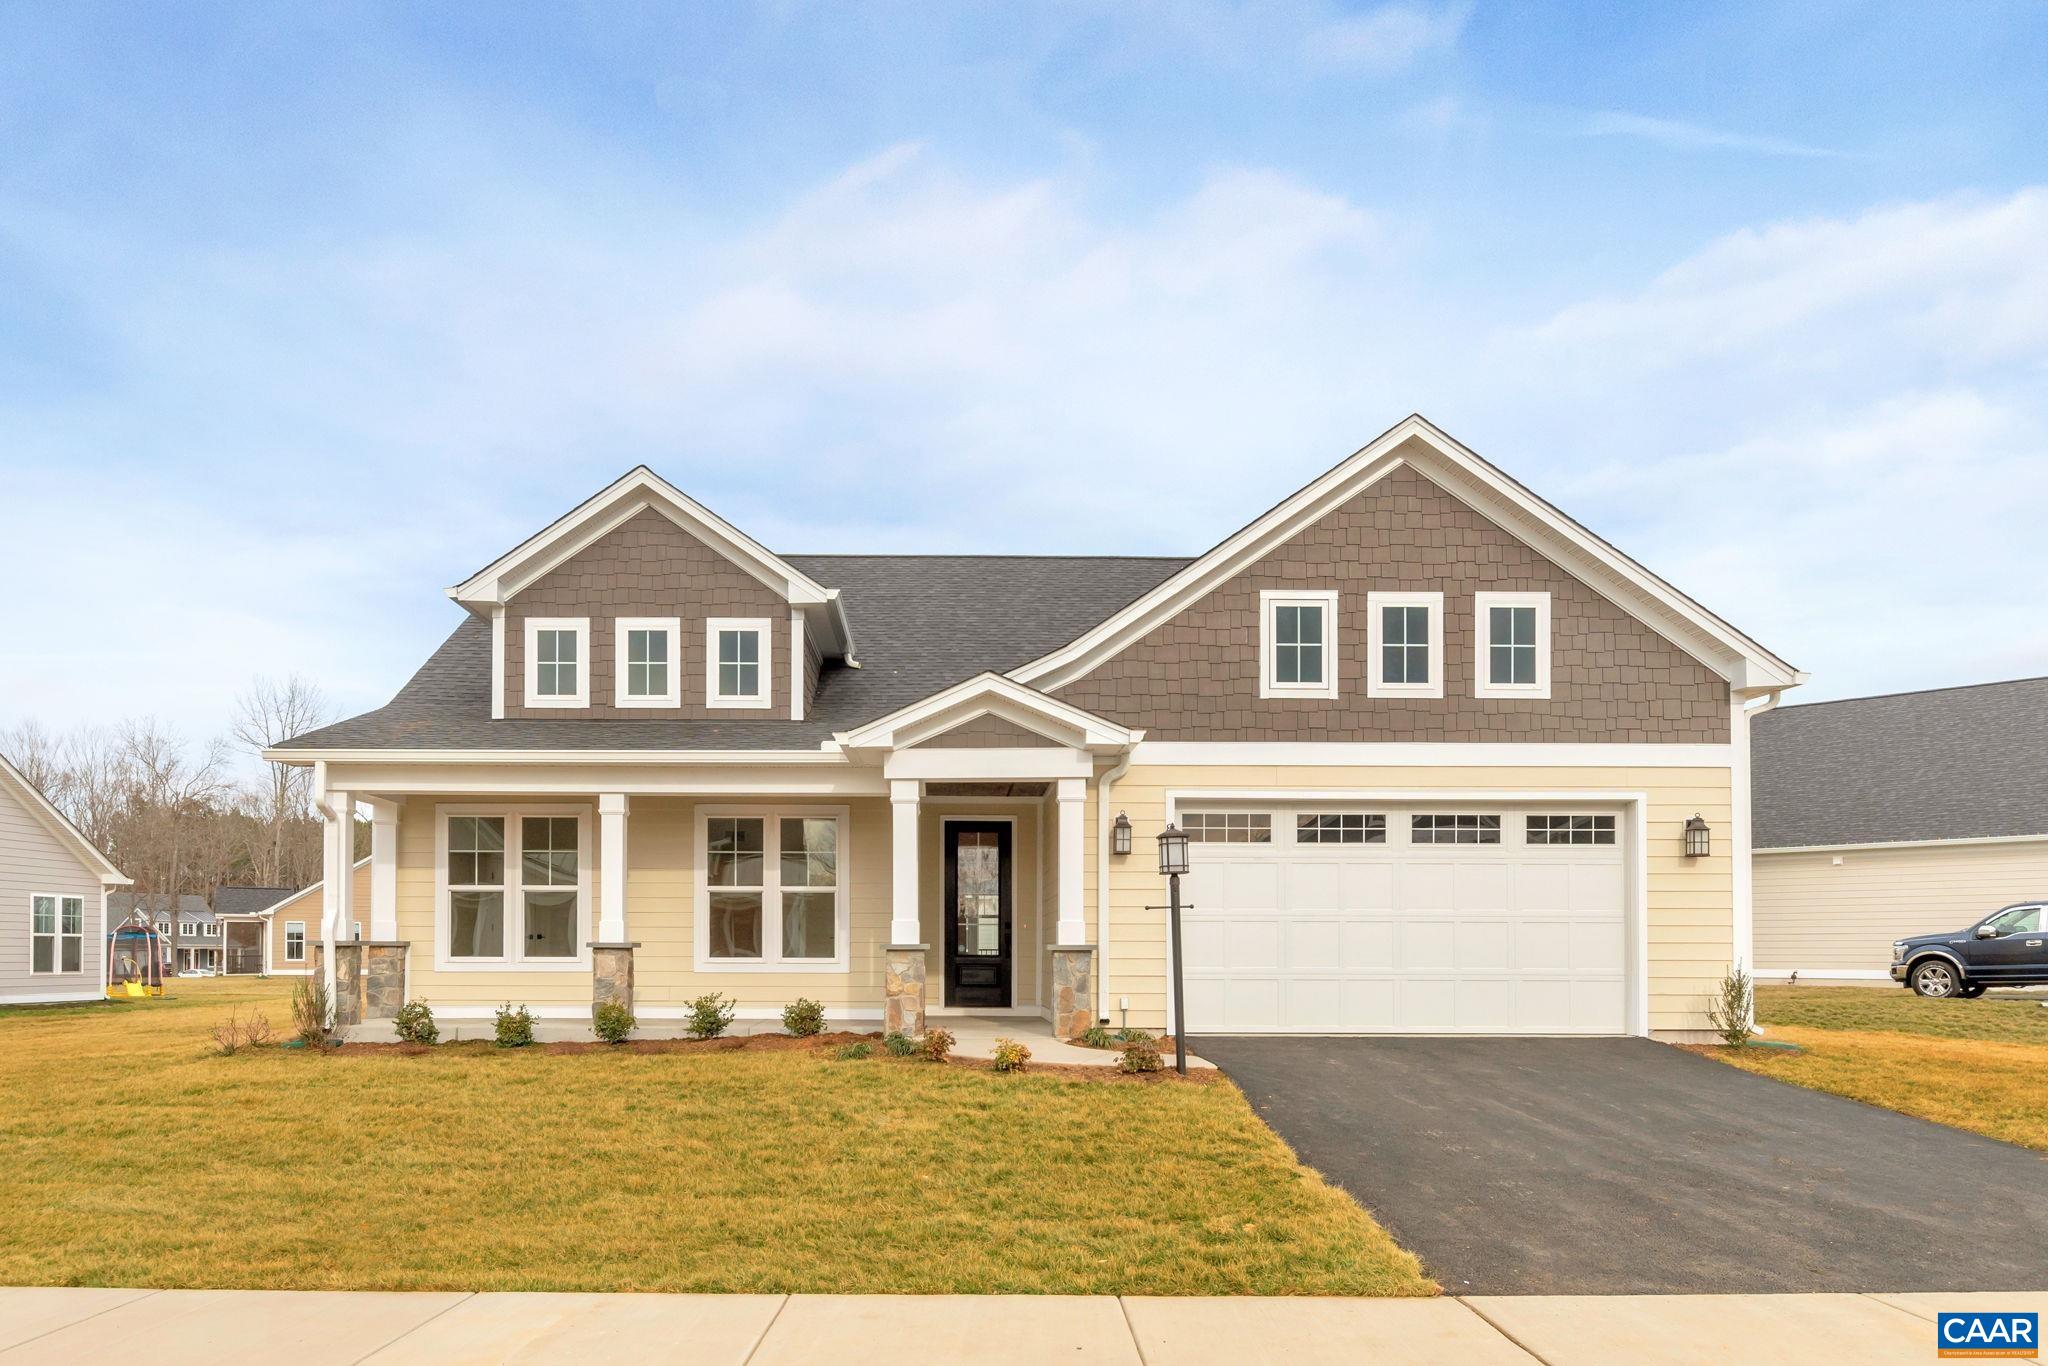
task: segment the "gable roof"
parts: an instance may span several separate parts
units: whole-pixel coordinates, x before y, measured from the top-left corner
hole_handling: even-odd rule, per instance
[[[38,789],[4,755],[0,755],[0,786],[12,791],[23,806],[61,842],[71,849],[87,867],[95,872],[103,884],[126,885],[130,882],[92,842]]]
[[[996,717],[1065,745],[1121,749],[1137,741],[1145,732],[1133,730],[1064,701],[1041,693],[994,671],[987,671],[835,738],[846,749],[904,748],[941,735],[984,714]]]
[[[1057,645],[1139,596],[1186,563],[1185,558],[1101,556],[790,555],[789,562],[837,590],[861,626],[860,668],[829,660],[802,722],[742,714],[694,719],[490,718],[490,623],[467,617],[385,707],[285,741],[275,752],[314,757],[349,751],[712,751],[815,750],[832,738],[986,671],[1006,671]]]
[[[837,594],[673,486],[643,464],[635,468],[446,592],[452,599],[484,615],[645,509],[654,509],[702,541],[796,607],[808,609],[829,627],[820,637],[833,643],[832,653],[853,655],[851,632]]]
[[[1796,687],[1806,676],[1418,415],[1411,415],[1190,563],[1142,597],[1060,647],[1010,672],[1019,680],[1050,691],[1080,678],[1396,469],[1406,464],[1540,552],[1727,679],[1739,695]]]
[[[214,891],[213,912],[218,916],[258,914],[281,901],[294,895],[301,889],[289,887],[221,886]]]
[[[1757,849],[2048,835],[2048,710],[2048,677],[1782,707],[1751,720],[1753,843]]]

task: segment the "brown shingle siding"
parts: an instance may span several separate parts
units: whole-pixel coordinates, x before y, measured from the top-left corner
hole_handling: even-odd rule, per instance
[[[787,717],[790,709],[789,606],[784,599],[660,513],[646,508],[518,594],[507,607],[505,625],[505,716],[518,719],[593,718],[609,719]],[[672,710],[622,709],[614,706],[615,618],[677,616],[683,623],[680,660],[681,708]],[[713,709],[705,706],[705,622],[714,617],[767,618],[772,664],[772,707],[762,712]],[[589,617],[589,708],[535,708],[524,705],[525,623],[529,617]]]
[[[1407,466],[1392,473],[1088,675],[1057,691],[1063,700],[1147,732],[1152,740],[1316,741],[1726,742],[1729,698],[1726,681]],[[1259,698],[1258,615],[1262,589],[1338,589],[1338,700]],[[1546,591],[1551,597],[1552,685],[1550,699],[1474,698],[1475,592]],[[1368,591],[1441,591],[1444,598],[1444,698],[1367,698]]]
[[[1055,741],[1000,717],[985,713],[941,734],[919,742],[910,748],[1011,748],[1056,746]]]

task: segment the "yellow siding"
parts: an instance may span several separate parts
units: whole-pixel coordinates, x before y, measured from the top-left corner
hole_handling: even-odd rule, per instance
[[[1721,768],[1384,768],[1253,766],[1213,767],[1151,766],[1132,768],[1112,789],[1111,807],[1127,812],[1136,828],[1133,855],[1113,861],[1111,873],[1111,944],[1106,972],[1112,1020],[1119,995],[1131,997],[1130,1023],[1150,1029],[1164,1026],[1168,948],[1163,913],[1144,909],[1165,899],[1151,842],[1164,823],[1167,790],[1246,789],[1551,792],[1641,792],[1647,796],[1649,1027],[1654,1031],[1704,1030],[1706,1000],[1733,958],[1733,885],[1727,838],[1731,821],[1729,771]],[[1682,855],[1681,828],[1697,811],[1716,831],[1714,854],[1701,860]],[[1097,883],[1096,795],[1091,789],[1087,818],[1086,877],[1091,904]],[[1091,909],[1088,934],[1094,940],[1096,921]]]
[[[1760,971],[1885,971],[1893,939],[1959,928],[2004,905],[2031,897],[2048,896],[2048,840],[2036,841],[1788,853],[1759,852],[1753,861],[1756,959]]]

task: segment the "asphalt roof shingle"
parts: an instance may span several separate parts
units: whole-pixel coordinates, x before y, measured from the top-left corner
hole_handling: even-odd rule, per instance
[[[481,619],[467,616],[388,705],[289,740],[284,747],[322,749],[813,749],[837,732],[871,721],[986,670],[1006,672],[1074,639],[1189,563],[1186,558],[795,555],[786,557],[797,569],[840,591],[854,634],[859,669],[828,665],[804,720],[740,719],[609,720],[548,718],[490,719],[490,629]]]
[[[214,896],[214,910],[216,915],[242,915],[253,914],[267,909],[297,892],[299,888],[287,888],[248,886],[224,886],[216,888]]]
[[[2048,834],[2048,677],[1784,707],[1752,719],[1753,844],[1757,849],[1902,841]]]

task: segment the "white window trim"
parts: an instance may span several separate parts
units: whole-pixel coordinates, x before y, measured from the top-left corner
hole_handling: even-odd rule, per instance
[[[284,961],[288,963],[304,963],[308,959],[306,934],[307,922],[300,920],[287,920],[284,924]],[[297,956],[291,954],[291,936],[294,926],[299,932],[299,952]]]
[[[435,876],[436,880],[434,958],[436,971],[459,972],[573,973],[589,971],[593,890],[592,807],[586,804],[450,804],[435,807]],[[578,869],[575,943],[578,949],[573,957],[526,959],[523,954],[523,904],[515,871],[520,859],[519,818],[527,816],[572,816],[578,819]],[[501,817],[507,822],[503,891],[505,898],[504,930],[506,954],[494,957],[454,957],[449,954],[450,893],[448,879],[448,821],[459,816]]]
[[[591,667],[589,618],[529,617],[524,622],[525,653],[523,702],[525,706],[537,708],[584,708],[588,705]],[[544,630],[573,632],[577,635],[578,665],[578,688],[575,694],[562,696],[541,696],[538,692],[538,633]]]
[[[1262,699],[1291,698],[1334,699],[1339,696],[1338,679],[1340,658],[1338,648],[1338,594],[1336,590],[1262,590],[1260,594],[1259,659],[1260,682],[1259,695]],[[1323,609],[1323,682],[1314,684],[1281,684],[1274,681],[1275,611],[1279,606],[1317,605]]]
[[[85,950],[86,932],[85,897],[57,892],[35,892],[30,895],[28,904],[29,934],[28,970],[30,976],[77,976],[91,970]],[[54,932],[47,936],[39,935],[35,929],[35,902],[46,899],[55,902]],[[53,940],[52,969],[40,972],[34,966],[34,940],[46,936]],[[79,940],[79,968],[71,970],[62,969],[62,941],[72,938]],[[75,935],[64,933],[64,901],[78,901],[80,931]]]
[[[849,971],[851,853],[849,808],[845,806],[699,806],[695,813],[695,860],[694,955],[697,972],[746,972],[845,973]],[[831,959],[781,959],[780,819],[793,817],[830,818],[838,822],[835,909],[835,957]],[[762,957],[758,959],[713,958],[709,949],[708,820],[723,817],[760,818],[767,822],[764,834]]]
[[[1367,696],[1373,698],[1418,697],[1439,698],[1444,697],[1443,596],[1441,592],[1375,592],[1367,593],[1368,630]],[[1430,614],[1427,641],[1430,681],[1424,684],[1390,683],[1383,681],[1384,607],[1416,607],[1425,607]]]
[[[620,708],[678,708],[681,703],[681,619],[677,617],[621,617],[613,620],[615,656],[614,671],[614,704]],[[667,647],[666,662],[667,691],[658,695],[636,696],[629,693],[629,635],[634,630],[666,632]]]
[[[705,694],[707,707],[717,709],[766,709],[772,706],[773,684],[773,636],[771,620],[764,618],[713,618],[706,621],[705,648]],[[751,631],[757,636],[760,691],[754,696],[722,697],[718,693],[719,671],[719,635],[721,631]]]
[[[1481,698],[1524,698],[1547,699],[1551,696],[1551,596],[1544,592],[1479,592],[1474,594],[1474,696]],[[1532,685],[1495,684],[1490,682],[1490,609],[1494,607],[1534,607],[1536,614],[1536,679]]]

